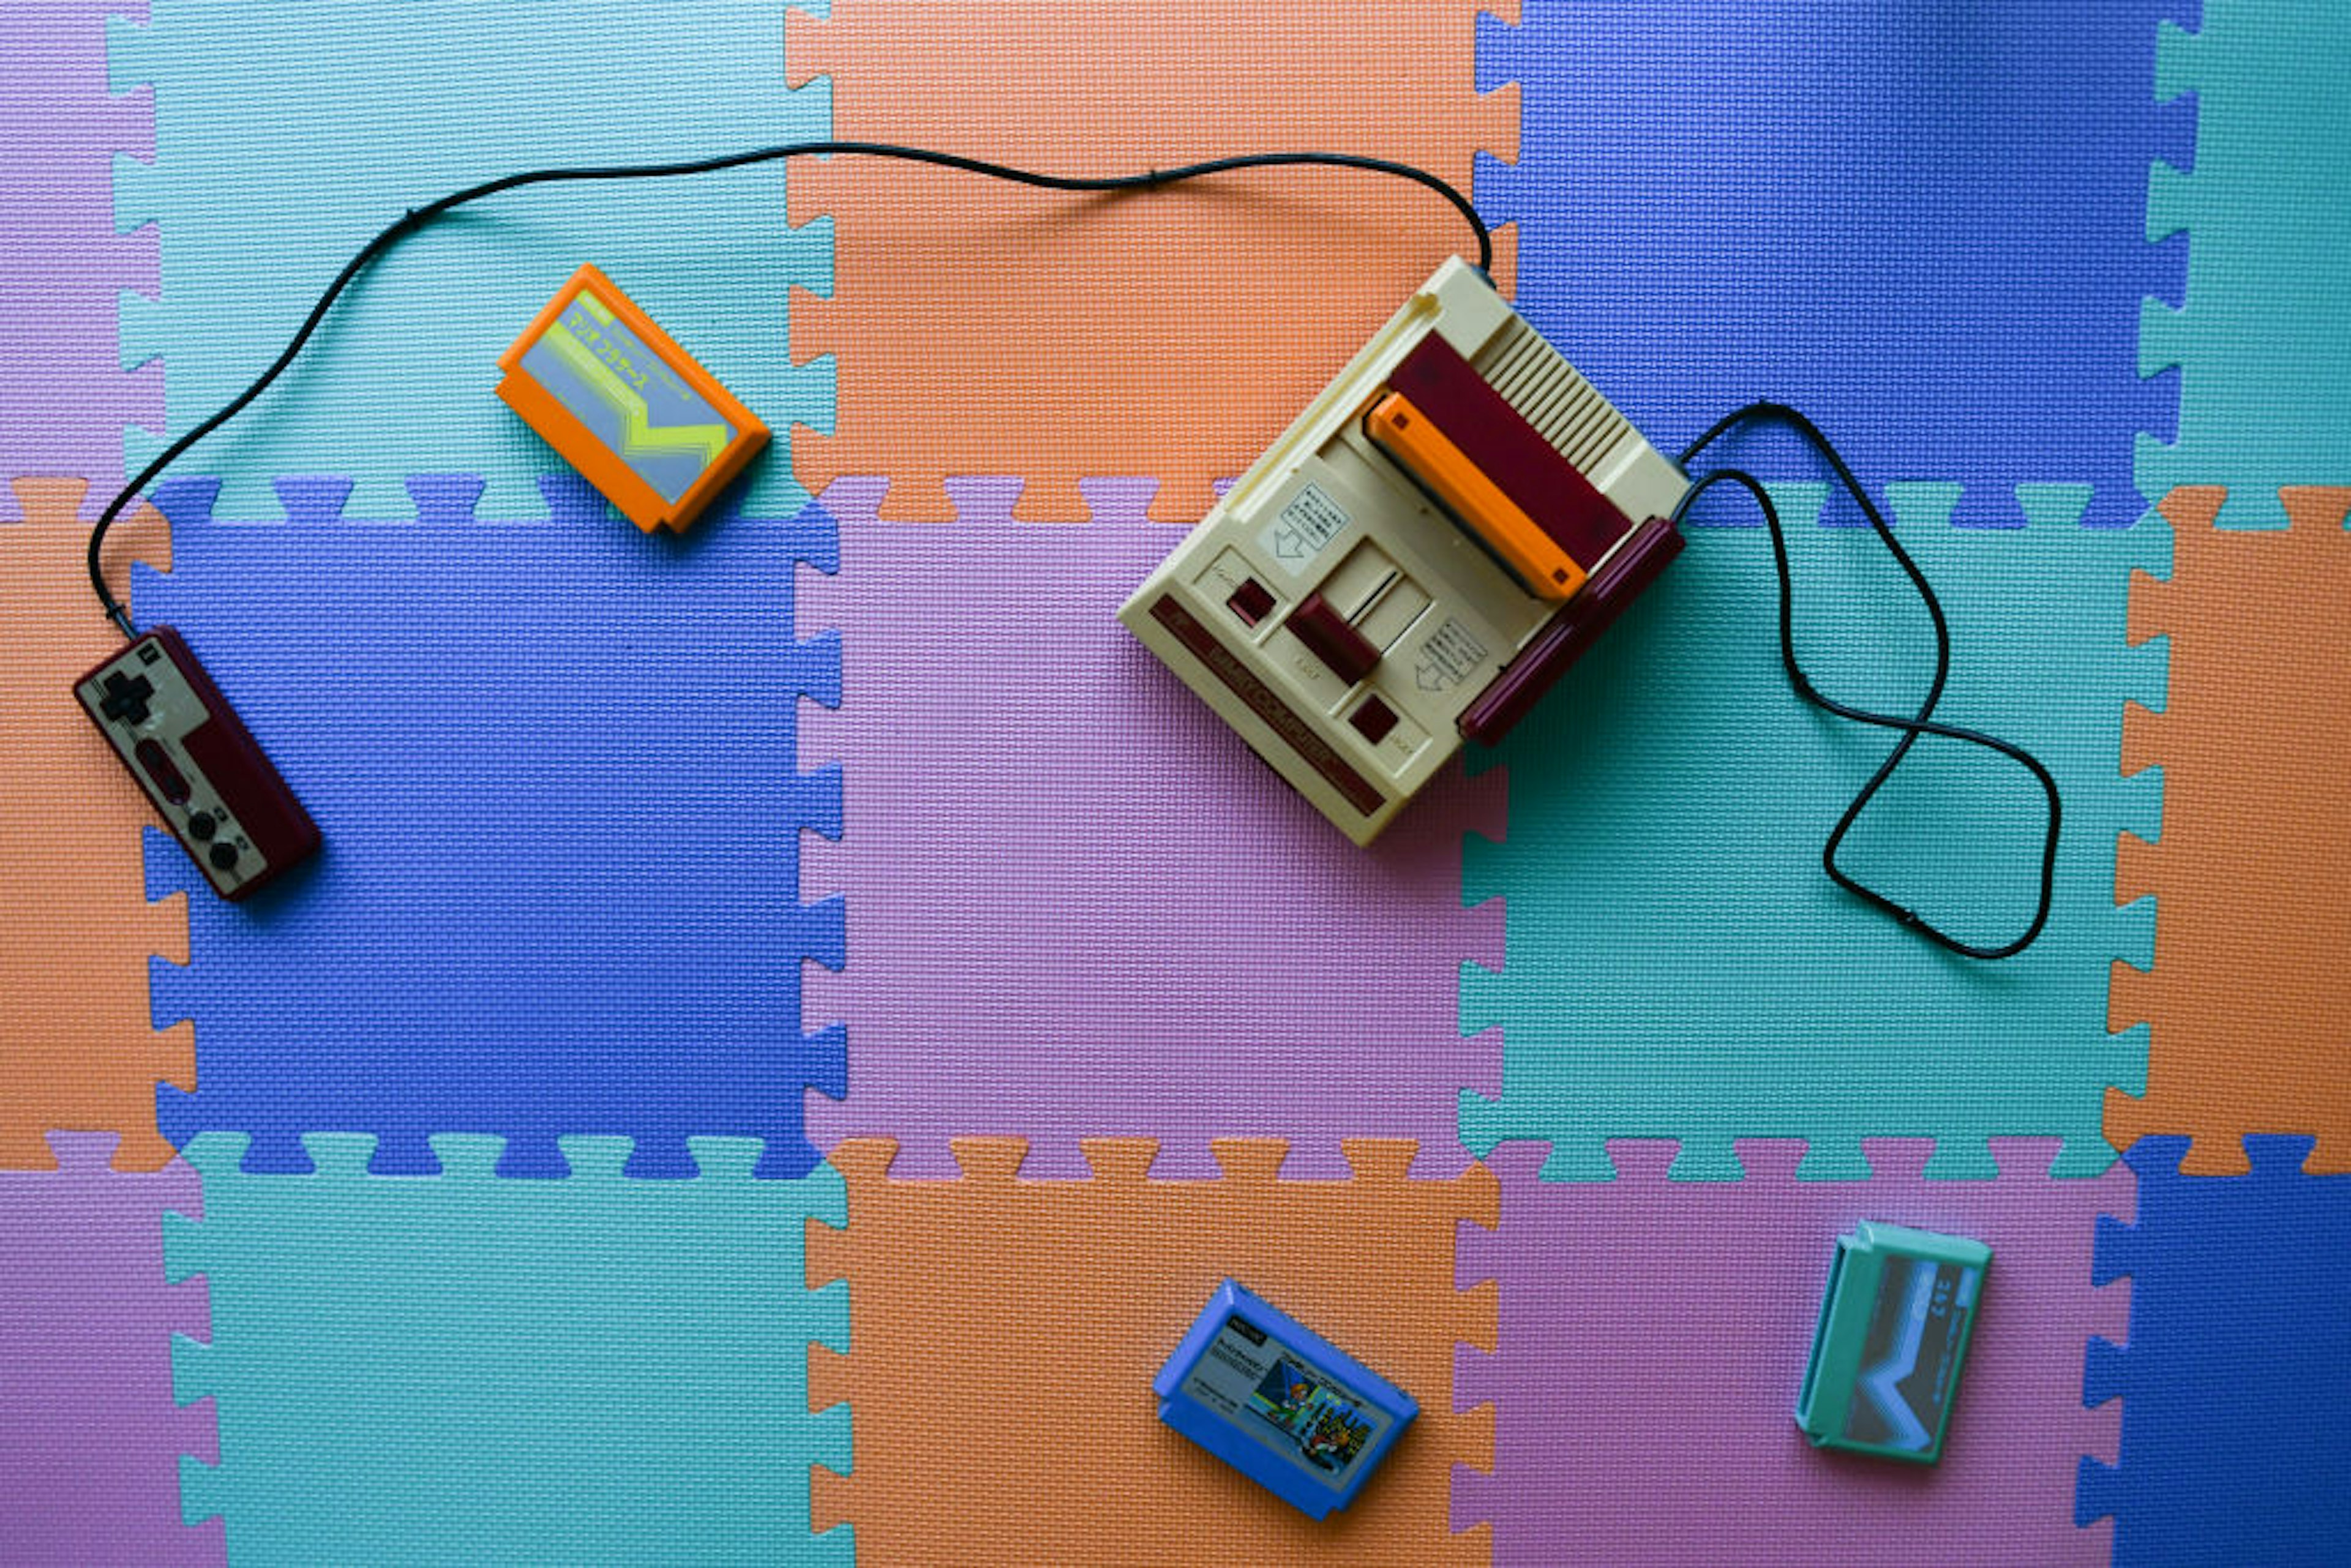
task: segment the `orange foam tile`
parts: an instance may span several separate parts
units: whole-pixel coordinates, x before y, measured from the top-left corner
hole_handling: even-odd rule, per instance
[[[1458,1223],[1497,1224],[1499,1189],[1483,1166],[1441,1182],[1408,1179],[1411,1141],[1349,1142],[1350,1180],[1278,1180],[1281,1141],[1218,1141],[1219,1180],[1151,1180],[1152,1140],[1087,1140],[1091,1180],[1021,1180],[1022,1139],[956,1140],[957,1180],[893,1180],[891,1140],[848,1140],[829,1156],[848,1182],[848,1229],[810,1231],[811,1285],[837,1272],[850,1280],[851,1354],[812,1352],[811,1406],[849,1398],[853,1407],[853,1475],[816,1471],[815,1529],[852,1522],[860,1563],[1263,1564],[1297,1562],[1486,1563],[1489,1528],[1453,1533],[1449,1514],[1454,1466],[1491,1469],[1491,1406],[1456,1414],[1451,1395],[1458,1343],[1491,1350],[1497,1327],[1494,1286],[1457,1291],[1454,1256]],[[1349,1510],[1313,1522],[1158,1422],[1151,1381],[1224,1278],[1236,1278],[1412,1394],[1421,1413]]]
[[[1051,193],[913,165],[842,157],[792,168],[788,202],[794,225],[830,214],[835,225],[833,298],[796,293],[790,307],[793,358],[838,355],[835,432],[794,434],[794,474],[814,494],[844,475],[888,475],[883,518],[943,520],[955,516],[944,477],[1009,474],[1028,481],[1014,515],[1027,520],[1084,520],[1080,477],[1146,475],[1161,480],[1150,516],[1190,522],[1213,504],[1212,481],[1238,475],[1447,254],[1476,255],[1468,225],[1438,195],[1399,180],[1353,172],[1290,168],[1106,198]],[[1407,5],[1210,4],[1165,7],[936,0],[835,0],[828,21],[788,11],[786,57],[792,84],[830,76],[836,138],[914,143],[1053,172],[1114,175],[1236,152],[1313,150],[1379,155],[1420,165],[1468,193],[1478,152],[1515,160],[1519,117],[1516,84],[1480,95],[1475,86],[1476,16],[1496,0],[1428,0]],[[1508,291],[1514,247],[1498,235],[1495,278]]]
[[[2318,1141],[2304,1168],[2315,1174],[2351,1171],[2351,488],[2283,490],[2290,528],[2259,532],[2215,527],[2226,493],[2212,487],[2174,490],[2161,507],[2176,531],[2172,578],[2132,581],[2131,636],[2170,635],[2169,693],[2165,711],[2126,710],[2123,770],[2161,766],[2165,786],[2160,842],[2123,838],[2118,857],[2117,898],[2157,897],[2153,970],[2116,966],[2111,996],[2113,1025],[2150,1024],[2147,1095],[2109,1094],[2106,1135],[2119,1147],[2147,1133],[2187,1134],[2192,1145],[2180,1168],[2192,1174],[2241,1174],[2248,1169],[2242,1134],[2311,1133]]]
[[[99,609],[85,570],[88,524],[78,513],[87,487],[81,480],[18,478],[13,487],[25,520],[0,524],[0,625],[5,625],[8,657],[0,664],[0,777],[7,783],[8,888],[0,897],[0,1168],[55,1168],[45,1131],[118,1132],[117,1169],[158,1170],[174,1152],[156,1130],[155,1085],[159,1080],[194,1088],[193,1026],[153,1031],[149,1009],[149,956],[188,962],[185,895],[151,904],[145,898],[141,834],[150,809],[72,696],[73,683],[121,643]],[[169,533],[161,514],[142,506],[109,533],[107,565],[116,593],[124,594],[131,559],[169,567]]]

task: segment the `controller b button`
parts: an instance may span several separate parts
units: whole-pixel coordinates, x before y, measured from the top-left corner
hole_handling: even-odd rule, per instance
[[[188,826],[191,835],[201,841],[212,839],[217,828],[216,821],[207,812],[199,811],[193,814],[189,820]]]
[[[208,857],[213,866],[225,872],[230,869],[238,858],[238,848],[232,842],[223,841],[214,843],[208,852]]]

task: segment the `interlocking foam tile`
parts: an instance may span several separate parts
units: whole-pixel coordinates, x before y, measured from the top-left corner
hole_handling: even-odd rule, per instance
[[[2164,506],[2176,528],[2175,567],[2168,583],[2141,577],[2132,583],[2132,635],[2168,634],[2171,645],[2170,698],[2163,714],[2126,710],[2123,736],[2126,768],[2161,765],[2166,792],[2161,843],[2122,841],[2117,883],[2129,894],[2154,893],[2159,910],[2153,970],[2115,969],[2113,1020],[2150,1025],[2147,1097],[2109,1093],[2106,1125],[2117,1147],[2157,1131],[2194,1134],[2184,1167],[2195,1175],[2242,1172],[2244,1134],[2289,1130],[2317,1134],[2313,1171],[2351,1171],[2351,968],[2342,950],[2351,915],[2351,628],[2350,490],[2285,490],[2287,531],[2219,530],[2220,491],[2176,491]]]
[[[487,7],[462,0],[363,7],[327,22],[309,0],[153,0],[150,26],[115,26],[109,40],[115,85],[154,84],[157,161],[117,164],[117,222],[162,224],[162,302],[125,298],[120,328],[123,362],[165,360],[167,432],[175,437],[235,395],[274,358],[346,260],[402,213],[462,187],[523,170],[681,161],[827,134],[826,94],[784,91],[778,5],[770,0],[715,0],[689,6],[615,6],[580,0]],[[486,517],[536,516],[540,504],[530,476],[557,472],[561,462],[493,395],[496,358],[581,262],[592,261],[775,431],[830,422],[829,371],[789,365],[784,314],[790,284],[823,287],[830,277],[828,229],[786,227],[780,168],[679,179],[559,185],[496,197],[405,238],[350,290],[298,364],[253,409],[192,455],[181,472],[228,476],[224,510],[241,518],[275,516],[269,476],[333,474],[359,482],[352,510],[368,518],[409,516],[403,477],[460,469],[486,477]],[[786,514],[804,502],[779,452],[751,470],[746,507]],[[142,465],[161,442],[133,430],[126,457]]]
[[[1140,517],[1150,482],[1087,486],[1099,518],[1080,528],[1015,523],[1006,514],[1019,482],[954,484],[967,516],[944,527],[878,522],[879,480],[835,485],[824,504],[841,521],[841,570],[810,582],[810,621],[842,630],[844,671],[839,714],[809,716],[809,754],[842,759],[849,782],[842,846],[810,854],[806,888],[846,894],[849,963],[836,980],[811,972],[810,1013],[847,1021],[852,1096],[809,1108],[818,1146],[852,1133],[901,1138],[905,1175],[949,1172],[949,1137],[1014,1133],[1034,1140],[1033,1172],[1061,1176],[1081,1172],[1080,1135],[1147,1134],[1163,1140],[1162,1174],[1206,1174],[1211,1134],[1263,1134],[1292,1140],[1292,1175],[1341,1173],[1343,1135],[1405,1135],[1422,1141],[1424,1175],[1461,1169],[1452,1109],[1464,1084],[1499,1085],[1492,1042],[1463,1042],[1454,1024],[1455,974],[1462,954],[1499,959],[1499,912],[1462,910],[1458,847],[1468,824],[1499,831],[1499,788],[1447,775],[1369,852],[1354,847],[1292,792],[1113,619],[1117,606],[1180,535]]]
[[[141,825],[152,820],[147,802],[74,699],[73,683],[121,643],[99,609],[85,569],[88,526],[76,515],[86,488],[80,481],[18,479],[14,486],[26,520],[0,524],[0,626],[5,627],[7,658],[0,663],[0,779],[5,779],[11,863],[0,914],[0,1167],[48,1166],[45,1129],[65,1127],[120,1134],[118,1157],[126,1169],[156,1170],[172,1153],[155,1127],[156,1082],[193,1085],[193,1041],[186,1027],[152,1031],[145,977],[151,956],[187,957],[185,899],[150,904],[143,894]],[[120,594],[133,556],[168,565],[171,542],[161,515],[141,507],[108,535],[109,578]]]
[[[839,226],[832,300],[795,298],[790,317],[794,357],[837,353],[839,419],[833,436],[795,440],[795,471],[817,493],[842,476],[889,474],[885,517],[935,521],[954,515],[942,476],[1011,473],[1029,481],[1017,510],[1025,520],[1085,518],[1080,477],[1137,474],[1160,479],[1153,517],[1191,521],[1212,505],[1212,480],[1238,474],[1447,254],[1476,255],[1467,224],[1433,192],[1365,172],[1287,169],[1104,200],[1040,192],[943,171],[844,158],[796,174],[789,197],[794,218],[830,214]],[[829,21],[786,16],[790,78],[831,78],[837,137],[921,144],[1059,173],[1122,174],[1241,152],[1334,150],[1405,160],[1468,190],[1475,153],[1516,156],[1517,96],[1474,90],[1473,18],[1489,0],[1374,6],[1318,1],[1273,8],[1243,0],[1162,7],[1059,1],[1008,6],[988,0],[835,0]],[[1510,250],[1499,248],[1496,272],[1508,287]]]
[[[13,0],[0,11],[0,145],[8,148],[8,177],[0,185],[0,477],[28,474],[72,476],[97,481],[110,496],[120,482],[121,429],[128,423],[156,426],[163,413],[161,369],[150,366],[126,377],[113,350],[118,292],[130,287],[152,296],[157,286],[153,230],[121,236],[113,230],[110,152],[152,156],[152,101],[147,94],[110,97],[104,47],[106,15],[145,8],[141,0]],[[0,520],[16,517],[15,498],[0,488]]]
[[[2116,831],[2157,831],[2159,779],[2118,776],[2124,699],[2160,702],[2164,650],[2125,642],[2127,568],[2168,561],[2168,532],[2159,517],[2126,531],[2038,521],[2018,533],[1945,526],[1949,492],[1917,497],[1897,486],[1896,529],[1942,599],[1957,648],[1939,720],[1989,731],[2034,752],[2057,779],[2065,804],[2052,920],[2035,947],[1992,965],[1955,958],[1830,883],[1819,864],[1823,840],[1892,739],[1802,706],[1779,664],[1771,551],[1761,528],[1694,528],[1685,555],[1500,750],[1510,770],[1510,840],[1465,846],[1466,895],[1507,900],[1507,962],[1501,974],[1464,967],[1460,1028],[1504,1030],[1501,1098],[1462,1097],[1461,1136],[1474,1154],[1514,1136],[1553,1143],[1547,1176],[1606,1178],[1608,1137],[1677,1137],[1680,1176],[1736,1178],[1735,1136],[1805,1136],[1807,1176],[1862,1176],[1864,1135],[1934,1136],[1937,1176],[1990,1176],[1987,1135],[2062,1135],[2061,1175],[2094,1176],[2112,1161],[2099,1127],[2105,1087],[2142,1088],[2146,1031],[2106,1032],[2110,963],[2150,961],[2152,908],[2114,904]],[[1840,856],[1849,871],[1966,940],[2003,943],[2022,931],[2032,910],[2046,812],[2043,794],[2019,765],[1977,747],[1923,742],[1865,813]],[[1791,518],[1799,654],[1821,691],[1877,711],[1911,711],[1927,685],[1933,650],[1923,611],[1877,541],[1856,529],[1815,528],[1802,509]],[[1753,515],[1709,499],[1701,509],[1722,521]]]
[[[850,1281],[854,1355],[811,1358],[816,1397],[852,1400],[858,1437],[854,1477],[816,1476],[816,1521],[852,1520],[862,1563],[1394,1563],[1485,1564],[1487,1531],[1451,1533],[1447,1500],[1453,1466],[1490,1463],[1491,1411],[1456,1411],[1451,1382],[1458,1342],[1494,1344],[1493,1290],[1456,1292],[1453,1259],[1459,1222],[1495,1223],[1496,1184],[1482,1166],[1444,1182],[1408,1178],[1409,1142],[1350,1141],[1350,1180],[1279,1180],[1280,1141],[1218,1141],[1219,1179],[1150,1180],[1150,1140],[1088,1140],[1091,1179],[1042,1181],[1022,1176],[1019,1139],[958,1140],[959,1180],[912,1181],[892,1176],[889,1140],[852,1140],[830,1155],[848,1180],[849,1228],[809,1236],[813,1270],[835,1260]],[[1151,1381],[1224,1278],[1236,1278],[1413,1395],[1422,1412],[1348,1510],[1315,1522],[1155,1420]]]
[[[1876,1175],[1865,1183],[1798,1181],[1799,1145],[1742,1144],[1749,1179],[1733,1185],[1669,1181],[1670,1145],[1620,1142],[1610,1148],[1620,1179],[1601,1185],[1541,1182],[1541,1149],[1513,1145],[1496,1151],[1502,1222],[1491,1237],[1463,1229],[1459,1280],[1499,1281],[1499,1347],[1491,1358],[1463,1352],[1456,1398],[1493,1401],[1497,1430],[1493,1472],[1457,1478],[1456,1522],[1491,1518],[1497,1563],[1928,1563],[2051,1564],[2105,1561],[2106,1530],[2076,1530],[2071,1512],[2075,1468],[2084,1450],[2115,1451],[2113,1414],[2085,1412],[2074,1394],[2087,1339],[2121,1331],[2128,1291],[2093,1289],[2089,1259],[2095,1216],[2130,1209],[2131,1173],[2119,1164],[2095,1182],[2052,1179],[2053,1140],[2000,1147],[1998,1181],[1924,1181],[1925,1144],[1873,1141]],[[1835,1239],[1868,1218],[1980,1239],[1995,1252],[1941,1463],[1931,1469],[1811,1448],[1792,1420]]]
[[[205,1290],[197,1284],[166,1287],[162,1267],[162,1214],[197,1209],[201,1192],[194,1171],[175,1163],[154,1174],[125,1175],[109,1170],[111,1134],[54,1134],[57,1171],[0,1174],[0,1555],[18,1563],[218,1563],[224,1556],[219,1527],[187,1528],[181,1522],[176,1457],[185,1449],[213,1452],[212,1411],[173,1407],[168,1334],[203,1329]]]
[[[793,770],[799,700],[837,701],[838,640],[794,638],[794,570],[833,566],[834,528],[814,507],[790,523],[723,514],[685,537],[649,537],[613,518],[580,481],[548,480],[550,522],[481,522],[442,486],[416,485],[421,520],[383,526],[340,517],[345,484],[281,482],[287,524],[216,520],[209,483],[165,485],[157,498],[175,528],[177,570],[138,578],[142,613],[178,623],[321,828],[324,853],[283,887],[240,906],[213,897],[175,841],[149,837],[150,889],[192,891],[189,968],[152,967],[156,1021],[195,1020],[196,1091],[158,1090],[161,1130],[176,1145],[204,1128],[253,1132],[256,1170],[303,1169],[298,1132],[325,1128],[381,1133],[380,1170],[431,1170],[428,1132],[492,1132],[509,1137],[509,1175],[556,1170],[555,1133],[624,1133],[638,1138],[639,1175],[683,1172],[685,1134],[735,1134],[768,1138],[768,1175],[797,1176],[815,1160],[801,1135],[804,1091],[844,1092],[839,1031],[803,1035],[799,976],[804,960],[841,963],[841,911],[798,902],[799,831],[839,831],[840,775]]]
[[[2143,384],[2134,371],[2141,297],[2179,294],[2180,248],[2149,249],[2142,235],[2149,161],[2189,148],[2192,110],[2157,108],[2147,91],[2157,21],[2196,0],[2104,0],[2100,5],[1886,7],[1857,3],[1758,6],[1733,0],[1662,6],[1615,0],[1527,0],[1524,27],[1483,26],[1478,49],[1480,85],[1516,78],[1523,91],[1522,157],[1515,169],[1480,163],[1480,210],[1520,229],[1520,307],[1586,374],[1669,452],[1747,399],[1770,395],[1802,407],[1842,444],[1865,478],[1962,482],[1967,519],[2013,520],[2015,479],[2094,486],[2093,521],[2124,526],[2139,511],[2127,455],[2136,432],[2171,433],[2177,387]]]
[[[164,1219],[164,1263],[172,1277],[210,1280],[213,1338],[172,1343],[178,1397],[217,1403],[219,1466],[186,1459],[181,1479],[186,1519],[223,1518],[231,1552],[244,1560],[295,1563],[435,1561],[849,1563],[848,1531],[810,1532],[810,1465],[849,1466],[849,1410],[809,1405],[810,1344],[847,1349],[846,1287],[808,1288],[804,1241],[842,1220],[842,1183],[829,1168],[789,1183],[753,1180],[757,1140],[693,1139],[696,1180],[626,1179],[627,1139],[566,1137],[567,1180],[499,1179],[497,1138],[443,1135],[433,1140],[445,1174],[430,1177],[370,1177],[366,1135],[312,1134],[315,1176],[255,1176],[239,1170],[243,1136],[212,1133],[185,1151],[204,1179],[203,1220]]]
[[[2183,1138],[2147,1137],[2125,1156],[2138,1175],[2136,1226],[2100,1220],[2095,1258],[2098,1279],[2132,1278],[2128,1345],[2094,1340],[2085,1367],[2084,1401],[2092,1406],[2119,1396],[2122,1413],[2118,1466],[2086,1458],[2080,1466],[2077,1517],[2115,1520],[2115,1561],[2123,1564],[2337,1564],[2351,1560],[2351,1460],[2343,1440],[2343,1412],[2351,1403],[2351,1176],[2302,1174],[2305,1137],[2247,1136],[2250,1175],[2213,1178],[2182,1173]]]
[[[2346,287],[2345,257],[2351,246],[2351,96],[2343,92],[2341,63],[2351,55],[2351,6],[2295,0],[2205,0],[2200,33],[2165,26],[2157,49],[2155,80],[2159,98],[2192,94],[2198,106],[2193,172],[2158,163],[2149,188],[2145,227],[2151,239],[2186,232],[2190,245],[2183,309],[2149,300],[2138,340],[2142,372],[2180,368],[2178,444],[2142,439],[2137,455],[2141,489],[2155,497],[2175,486],[2224,486],[2231,490],[2224,526],[2277,526],[2270,495],[2283,486],[2351,483],[2342,411],[2351,401],[2351,287]]]

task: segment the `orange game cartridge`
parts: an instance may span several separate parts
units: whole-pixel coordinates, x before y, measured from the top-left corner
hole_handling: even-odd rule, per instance
[[[769,432],[763,423],[686,353],[594,266],[582,266],[501,357],[497,395],[642,530],[684,531],[767,443]]]

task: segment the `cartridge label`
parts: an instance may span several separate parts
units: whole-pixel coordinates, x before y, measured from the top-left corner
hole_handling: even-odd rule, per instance
[[[1388,1427],[1391,1417],[1322,1370],[1316,1362],[1284,1344],[1248,1318],[1231,1314],[1191,1371],[1180,1391],[1310,1476],[1335,1489],[1344,1484],[1356,1463]]]
[[[1980,1290],[1982,1270],[1929,1259],[1890,1257],[1882,1275],[1846,1418],[1844,1436],[1851,1440],[1923,1453],[1931,1448],[1950,1396],[1952,1376]]]
[[[521,367],[664,500],[676,502],[727,448],[737,433],[733,425],[590,288],[583,287],[520,361]]]

